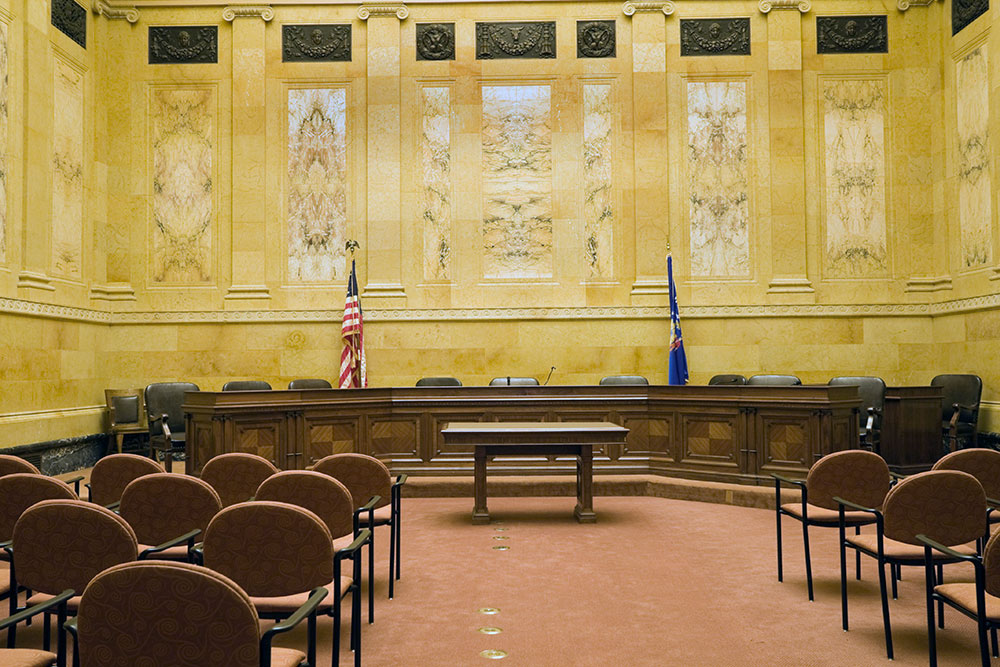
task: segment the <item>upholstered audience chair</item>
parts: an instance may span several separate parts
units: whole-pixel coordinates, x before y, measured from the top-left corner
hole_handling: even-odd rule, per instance
[[[976,374],[943,374],[932,378],[930,385],[942,388],[942,436],[945,449],[950,451],[967,446],[976,447],[979,409],[982,390],[982,379]]]
[[[775,491],[778,581],[783,581],[782,536],[781,519],[783,515],[799,521],[802,525],[808,598],[814,600],[809,539],[810,526],[831,528],[839,526],[839,506],[833,497],[838,495],[854,499],[867,507],[880,507],[890,487],[890,472],[886,463],[879,455],[863,450],[847,450],[833,453],[820,459],[810,468],[805,481],[790,479],[773,473]],[[845,516],[846,525],[854,527],[857,534],[862,526],[875,523],[875,518],[863,512],[848,512]],[[781,504],[781,483],[798,487],[801,492],[800,502]],[[860,575],[860,554],[858,559],[858,575]]]
[[[258,455],[246,453],[227,453],[212,457],[204,465],[200,479],[212,486],[218,494],[223,508],[252,499],[263,481],[278,472],[278,468],[270,461]]]
[[[268,382],[259,380],[238,380],[236,381],[228,381],[222,386],[222,391],[250,391],[271,390],[271,386]]]
[[[144,475],[164,472],[163,468],[157,463],[148,458],[132,454],[114,454],[100,458],[92,469],[90,481],[87,485],[90,494],[89,499],[94,503],[105,506],[113,505],[121,500],[122,494],[127,486],[135,479]]]
[[[139,542],[140,559],[152,558],[170,560],[190,561],[196,537],[204,532],[212,518],[222,509],[220,497],[208,483],[195,477],[164,472],[141,476],[129,483],[122,494],[118,514],[130,524]]]
[[[983,448],[970,448],[948,453],[932,465],[932,470],[956,470],[968,473],[977,479],[983,487],[988,500],[1000,499],[1000,451]],[[1000,522],[1000,513],[990,508],[988,514],[990,523]]]
[[[386,525],[390,527],[389,598],[394,596],[394,580],[400,579],[400,538],[401,488],[407,478],[407,474],[401,474],[393,481],[389,469],[379,460],[370,456],[354,453],[328,455],[313,466],[313,470],[332,476],[344,484],[350,492],[354,501],[356,526],[360,528]],[[369,552],[370,568],[374,557],[372,548]],[[377,497],[375,504],[370,502]]]
[[[862,403],[863,414],[860,420],[859,435],[861,446],[877,453],[880,451],[880,435],[886,388],[885,382],[880,377],[866,376],[840,376],[829,379],[828,385],[835,386],[857,386]]]
[[[763,374],[758,374],[748,378],[746,384],[751,385],[786,386],[801,385],[801,380],[797,377],[793,375]]]
[[[347,548],[334,552],[332,536],[323,521],[311,511],[291,504],[267,501],[255,501],[235,505],[221,511],[209,524],[203,544],[204,565],[235,581],[249,596],[259,615],[264,618],[284,619],[290,617],[318,588],[330,594],[316,609],[333,617],[333,664],[338,664],[341,620],[341,600],[350,592],[352,599],[351,645],[355,652],[355,665],[361,665],[360,626],[360,559],[355,557],[370,534],[367,529]],[[315,665],[315,615],[310,619],[308,643],[309,665]],[[346,573],[341,570],[344,559],[352,561],[352,570]]]
[[[135,433],[148,433],[148,426],[142,388],[124,390],[110,389],[105,390],[106,405],[108,410],[109,424],[116,448],[117,453],[121,453],[125,434]],[[108,453],[112,453],[110,441],[109,443]]]
[[[649,383],[646,377],[635,375],[615,375],[613,376],[607,376],[602,378],[599,383],[601,385],[648,385]]]
[[[17,456],[7,455],[0,454],[0,477],[14,473],[42,474],[40,470],[33,464],[25,459]],[[68,484],[72,485],[77,495],[79,495],[80,488],[80,484],[85,477],[81,475],[77,475],[73,477],[63,480]]]
[[[315,379],[307,378],[305,379],[296,379],[289,382],[288,387],[289,390],[322,389],[329,389],[333,387],[330,382],[324,379]]]
[[[172,471],[172,456],[175,451],[184,451],[186,438],[183,408],[184,396],[187,391],[199,391],[198,385],[186,382],[169,382],[148,384],[144,391],[150,442],[150,457],[155,459],[157,450],[164,451],[164,466],[167,472]]]
[[[745,376],[737,374],[719,374],[713,376],[708,383],[710,385],[743,385],[747,384],[747,380]]]
[[[934,611],[934,602],[946,604],[977,622],[977,626],[982,665],[989,667],[990,659],[987,637],[987,630],[993,631],[995,642],[995,632],[1000,626],[1000,533],[996,533],[988,540],[982,556],[960,553],[922,534],[917,535],[917,539],[925,545],[925,571],[927,591],[927,616],[930,663],[932,667],[937,664],[936,635]],[[975,581],[968,583],[951,583],[935,585],[933,550],[958,561],[965,561],[974,565]]]
[[[887,658],[894,658],[886,581],[885,564],[895,567],[925,565],[925,543],[916,537],[922,535],[952,549],[959,556],[975,555],[974,542],[987,533],[987,501],[982,485],[972,476],[964,472],[947,470],[932,470],[908,477],[900,481],[886,494],[882,509],[864,506],[839,496],[834,498],[840,505],[840,544],[842,615],[843,630],[848,631],[848,607],[846,565],[846,547],[877,559]],[[876,519],[876,533],[849,536],[845,534],[847,509],[868,513]],[[960,561],[958,556],[935,550],[931,557],[941,579],[941,565]],[[893,598],[897,579],[893,576]]]
[[[293,470],[279,472],[263,481],[256,493],[256,500],[282,502],[295,505],[311,511],[323,521],[333,538],[333,547],[335,552],[350,545],[357,536],[354,503],[351,493],[340,481],[326,474],[314,471],[303,471]],[[373,561],[370,557],[368,586],[369,610],[369,623],[373,622],[374,600],[374,572]],[[369,505],[373,508],[375,503],[370,500]]]
[[[520,386],[533,385],[540,385],[537,379],[533,377],[517,377],[505,376],[503,377],[497,377],[492,379],[489,384],[491,386],[512,386],[516,385]]]
[[[435,386],[462,386],[461,381],[453,377],[425,377],[419,379],[416,383],[416,387]]]
[[[326,595],[325,589],[314,591],[300,608],[284,622],[273,626],[261,635],[259,618],[247,594],[232,580],[216,572],[196,565],[163,561],[144,561],[113,566],[97,575],[83,593],[78,616],[68,625],[77,637],[82,667],[133,667],[140,665],[163,667],[293,667],[304,664],[306,654],[293,649],[271,647],[273,636],[290,630],[307,618],[315,618],[315,608]]]
[[[138,551],[135,534],[126,522],[112,511],[94,504],[78,500],[46,500],[29,507],[16,522],[13,538],[13,568],[16,573],[16,582],[34,592],[27,600],[28,607],[45,602],[66,590],[83,591],[94,576],[112,565],[136,560]],[[80,599],[78,594],[66,601],[65,612],[75,616]],[[64,646],[65,636],[62,623],[56,627],[60,646]],[[44,644],[49,645],[49,613],[46,613]],[[8,631],[10,636],[17,630],[14,625]]]
[[[9,648],[0,650],[0,664],[9,667],[50,667],[55,664],[60,667],[66,664],[65,655],[65,646],[61,646],[61,651],[58,655],[43,650]],[[14,627],[43,612],[55,612],[61,625],[66,616],[65,604],[76,593],[72,590],[67,590],[43,603],[39,604],[21,611],[0,621],[0,632],[8,628]]]

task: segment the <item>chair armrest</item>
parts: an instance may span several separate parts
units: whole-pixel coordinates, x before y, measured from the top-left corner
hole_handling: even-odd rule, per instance
[[[372,496],[366,504],[359,508],[355,509],[353,517],[353,531],[355,536],[359,535],[359,517],[362,512],[369,512],[369,526],[373,525],[374,521],[373,516],[375,505],[381,500],[381,496],[376,494],[377,495]]]
[[[74,617],[66,621],[63,626],[73,637],[75,645],[78,640],[78,634],[77,617]]]
[[[901,480],[906,479],[907,476],[894,472],[890,470],[889,473],[891,478],[897,480]]]
[[[370,541],[371,533],[371,529],[368,528],[361,530],[357,536],[351,544],[339,550],[334,554],[335,560],[342,560],[353,555],[356,552],[366,543]]]
[[[803,489],[806,488],[804,480],[797,480],[791,479],[771,472],[771,477],[780,482],[786,483],[786,484],[798,486]]]
[[[38,614],[58,606],[64,603],[76,594],[73,589],[66,589],[57,596],[49,600],[27,608],[0,621],[0,630],[12,626],[16,625]]]
[[[262,665],[270,663],[271,642],[274,635],[292,630],[303,620],[315,612],[319,604],[327,596],[328,592],[323,586],[313,589],[307,601],[301,606],[289,617],[267,629],[261,636],[260,645]]]
[[[986,499],[988,505],[992,505],[996,507],[996,508],[1000,508],[1000,500],[987,497]]]
[[[392,484],[394,488],[404,485],[408,479],[408,475],[405,473],[403,473],[396,477],[396,481]]]
[[[62,481],[66,482],[66,483],[73,486],[75,492],[79,497],[80,493],[80,484],[84,478],[84,475],[79,475]]]
[[[199,565],[204,565],[204,541],[195,545],[189,549],[189,554],[193,555]]]
[[[877,516],[881,514],[879,510],[872,508],[865,507],[844,499],[838,496],[834,496],[832,499],[841,505],[857,511],[861,511],[871,513]]]
[[[919,541],[932,548],[945,554],[949,557],[958,560],[967,561],[977,563],[981,562],[981,557],[977,555],[971,555],[963,554],[952,549],[933,540],[922,534],[915,535]]]
[[[117,513],[120,507],[120,500],[103,506],[105,508]]]
[[[189,552],[193,549],[194,543],[194,538],[201,533],[201,529],[195,529],[185,534],[172,539],[159,545],[143,550],[138,556],[138,560],[145,560],[151,555],[164,551],[172,547],[177,546],[185,542],[189,542]]]

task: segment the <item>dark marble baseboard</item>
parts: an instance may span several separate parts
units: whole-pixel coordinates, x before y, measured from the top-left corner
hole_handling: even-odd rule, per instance
[[[0,452],[21,457],[36,465],[43,474],[54,475],[61,474],[93,466],[100,457],[107,451],[109,435],[102,433],[16,446],[0,450]]]

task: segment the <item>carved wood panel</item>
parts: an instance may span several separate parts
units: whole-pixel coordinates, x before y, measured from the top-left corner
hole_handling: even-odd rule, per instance
[[[645,459],[651,456],[672,457],[672,436],[673,420],[669,418],[641,417],[623,419],[622,425],[629,429],[621,459]]]
[[[280,468],[288,468],[293,469],[301,466],[295,465],[294,457],[290,458],[286,456],[284,445],[284,418],[256,420],[239,419],[233,421],[234,435],[232,452],[241,452],[255,454],[275,463]],[[289,458],[285,462],[283,458]]]
[[[811,420],[807,417],[777,414],[758,413],[757,422],[758,443],[755,448],[756,465],[751,458],[747,471],[752,472],[770,470],[799,469],[803,467],[810,467],[814,460],[812,452],[819,449],[819,425],[816,419]]]
[[[683,445],[683,460],[687,462],[736,468],[740,465],[737,443],[738,415],[718,415],[681,415],[681,438]]]
[[[384,461],[388,459],[411,459],[418,458],[418,423],[416,418],[404,419],[389,419],[369,418],[369,424],[371,436],[372,455],[380,458]]]
[[[305,428],[305,439],[303,457],[309,466],[326,456],[338,453],[348,453],[358,451],[356,447],[358,430],[358,419],[341,419],[319,418],[307,420]]]

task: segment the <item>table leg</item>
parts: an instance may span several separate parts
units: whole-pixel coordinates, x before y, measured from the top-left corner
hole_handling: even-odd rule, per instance
[[[574,513],[579,523],[596,523],[596,516],[592,504],[592,467],[593,445],[582,445],[580,449],[577,485],[578,490],[577,503]]]
[[[476,446],[474,456],[474,476],[475,480],[474,485],[474,507],[472,520],[474,524],[485,524],[489,522],[489,514],[487,509],[486,494],[486,466],[487,460],[485,448]]]

